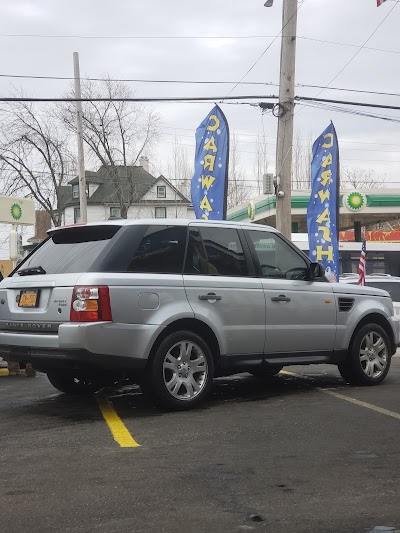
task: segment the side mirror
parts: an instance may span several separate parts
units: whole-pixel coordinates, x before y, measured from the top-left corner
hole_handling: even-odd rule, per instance
[[[310,264],[309,269],[309,279],[311,280],[323,278],[325,273],[325,268],[320,263],[314,262]]]

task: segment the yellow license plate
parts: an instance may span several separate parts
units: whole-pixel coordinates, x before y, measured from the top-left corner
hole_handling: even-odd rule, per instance
[[[26,307],[30,308],[37,307],[38,297],[38,290],[25,290],[20,292],[20,295],[18,305],[20,307]]]

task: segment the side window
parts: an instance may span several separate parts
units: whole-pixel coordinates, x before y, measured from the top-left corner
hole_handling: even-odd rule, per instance
[[[290,279],[306,279],[307,270],[308,270],[306,261],[277,234],[258,231],[247,231],[260,264],[263,276],[267,278]]]
[[[183,269],[183,263],[186,240],[187,227],[183,226],[150,226],[141,240],[127,269],[128,272],[152,273],[160,273],[181,274]]]
[[[199,228],[192,228],[190,232],[187,261],[185,272],[190,273],[199,273],[207,275],[234,276],[247,276],[248,272],[246,260],[241,244],[237,230],[229,228],[205,227]]]

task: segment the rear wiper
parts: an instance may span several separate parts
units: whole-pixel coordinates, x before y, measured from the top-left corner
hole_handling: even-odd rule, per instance
[[[46,271],[40,266],[36,266],[38,267],[30,267],[22,269],[17,272],[19,276],[23,276],[39,274],[46,274]]]

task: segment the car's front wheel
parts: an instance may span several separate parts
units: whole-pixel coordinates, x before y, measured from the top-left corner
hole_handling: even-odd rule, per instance
[[[157,349],[147,374],[144,386],[144,390],[152,395],[159,405],[165,408],[185,410],[195,407],[208,396],[211,390],[214,371],[214,360],[208,345],[202,337],[190,331],[178,331],[167,336],[161,343]]]
[[[349,355],[345,362],[338,365],[339,371],[342,376],[348,383],[356,385],[375,385],[381,383],[385,378],[389,370],[391,362],[391,350],[388,336],[383,328],[377,324],[365,324],[356,334],[349,350]]]
[[[77,375],[67,372],[53,372],[47,372],[47,376],[51,384],[60,391],[67,394],[80,395],[91,395],[103,388],[106,384],[105,380],[98,377]]]

